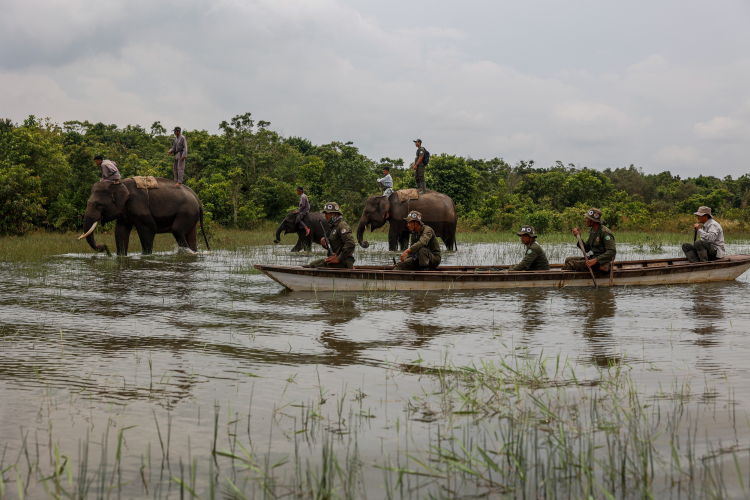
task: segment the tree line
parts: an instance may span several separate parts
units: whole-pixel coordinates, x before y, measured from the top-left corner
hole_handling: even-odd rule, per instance
[[[718,216],[744,230],[749,226],[750,177],[747,173],[738,178],[706,176],[682,178],[667,171],[657,174],[645,174],[633,165],[600,171],[559,161],[548,167],[539,167],[531,160],[521,160],[512,165],[501,158],[477,159],[434,153],[426,170],[427,187],[449,195],[455,201],[462,226],[476,229],[509,230],[526,223],[535,226],[539,232],[560,231],[580,222],[582,211],[593,205],[601,208],[609,227],[641,230],[672,229],[673,223],[703,205],[710,206]],[[317,145],[301,137],[283,137],[271,129],[268,121],[254,120],[249,112],[220,123],[218,135],[201,130],[182,130],[189,144],[184,182],[197,193],[211,222],[231,227],[251,229],[266,221],[278,221],[297,205],[296,185],[304,186],[314,211],[330,200],[338,202],[349,222],[358,220],[368,196],[380,193],[376,181],[385,165],[390,167],[395,189],[415,187],[414,175],[408,167],[411,160],[381,158],[378,162],[367,157],[350,141]],[[165,155],[174,139],[158,121],[147,130],[135,124],[120,128],[113,124],[70,121],[60,124],[30,116],[22,124],[0,119],[0,235],[20,235],[37,228],[62,231],[80,229],[92,184],[98,181],[102,172],[92,161],[97,153],[116,162],[123,177],[147,174],[172,178],[172,157]]]

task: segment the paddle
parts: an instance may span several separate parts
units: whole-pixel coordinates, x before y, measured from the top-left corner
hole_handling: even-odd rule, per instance
[[[584,261],[588,260],[587,257],[584,245],[580,236],[580,234],[576,234],[577,240],[578,238],[579,247],[582,251],[584,256]],[[598,289],[598,286],[594,276],[593,271],[590,266],[588,268],[590,273],[593,281],[593,283],[596,289]]]

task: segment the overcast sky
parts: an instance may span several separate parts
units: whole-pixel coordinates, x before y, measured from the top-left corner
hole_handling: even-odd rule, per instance
[[[0,115],[20,122],[30,114],[58,121],[83,120],[149,127],[152,123],[217,132],[219,122],[248,111],[284,135],[303,136],[316,143],[351,140],[368,157],[413,158],[413,139],[420,137],[432,154],[446,153],[483,158],[501,157],[510,163],[531,158],[541,167],[560,161],[600,169],[634,164],[649,173],[668,170],[681,175],[740,175],[750,172],[750,5],[747,0],[632,0],[418,1],[408,0],[231,0],[224,1],[84,0],[0,0]]]

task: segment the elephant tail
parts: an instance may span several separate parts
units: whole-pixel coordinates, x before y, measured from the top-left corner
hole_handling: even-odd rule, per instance
[[[201,231],[203,235],[206,246],[209,251],[211,250],[208,242],[206,232],[205,232],[203,224],[204,220],[204,214],[202,206],[199,201],[200,211],[200,225]]]

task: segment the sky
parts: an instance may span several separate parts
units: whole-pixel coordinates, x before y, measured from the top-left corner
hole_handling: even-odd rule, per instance
[[[447,153],[475,158],[502,158],[509,163],[533,159],[539,167],[561,162],[601,169],[634,165],[650,174],[667,170],[680,176],[750,174],[750,3],[746,0],[622,0],[449,1],[437,0],[227,0],[212,1],[99,0],[0,0],[0,116],[21,123],[29,114],[59,122],[78,120],[150,127],[157,120],[170,131],[174,126],[218,132],[219,122],[247,112],[285,136],[301,136],[317,144],[350,140],[374,161],[384,157],[410,159],[415,155],[412,140],[420,137],[431,154]]]

